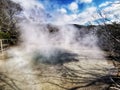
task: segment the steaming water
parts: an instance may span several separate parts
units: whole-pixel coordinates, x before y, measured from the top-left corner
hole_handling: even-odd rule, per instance
[[[84,77],[80,80],[83,81],[89,78],[92,79],[97,77],[92,75],[93,73],[97,75],[102,76],[109,74],[109,69],[114,67],[110,63],[109,65],[106,59],[105,61],[104,55],[105,55],[99,48],[96,44],[98,40],[95,34],[96,33],[90,32],[89,34],[85,34],[81,39],[78,29],[72,25],[55,25],[51,24],[54,29],[57,28],[57,31],[51,32],[50,31],[48,27],[48,24],[44,24],[47,17],[43,17],[45,16],[40,14],[40,13],[44,13],[40,6],[38,4],[37,6],[37,10],[36,7],[31,7],[27,8],[21,3],[22,4],[24,8],[23,12],[19,15],[19,18],[24,17],[24,20],[20,19],[22,20],[18,23],[19,28],[20,26],[21,37],[20,37],[22,42],[19,46],[12,48],[7,51],[9,57],[8,60],[1,64],[1,70],[5,73],[11,78],[15,79],[16,81],[17,86],[23,90],[47,90],[46,85],[48,86],[49,90],[55,90],[57,89],[52,89],[48,84],[44,84],[41,82],[45,80],[49,80],[47,78],[45,79],[38,77],[41,72],[44,73],[49,76],[53,73],[54,76],[61,75],[59,70],[61,70],[63,66],[67,67],[74,70],[78,70],[79,72],[79,76]],[[61,82],[60,80],[56,81],[55,78],[49,78],[50,81],[58,82],[62,83]],[[58,90],[62,90],[64,89],[60,89]]]

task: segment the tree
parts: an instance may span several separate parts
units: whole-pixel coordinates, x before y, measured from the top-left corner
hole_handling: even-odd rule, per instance
[[[19,4],[17,4],[9,0],[0,0],[0,38],[4,38],[5,40],[5,38],[10,39],[18,39],[19,33],[16,26],[17,19],[15,18],[15,14],[16,15],[22,10]]]

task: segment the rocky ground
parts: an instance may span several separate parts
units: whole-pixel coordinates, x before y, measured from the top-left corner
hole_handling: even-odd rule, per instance
[[[13,58],[12,55],[8,55],[8,57],[7,58],[3,60],[2,58],[0,61],[0,78],[1,82],[0,86],[1,88],[0,90],[115,90],[113,89],[106,89],[108,88],[111,81],[109,80],[111,75],[116,75],[117,71],[111,61],[104,58],[92,56],[92,54],[88,57],[84,55],[86,55],[91,53],[91,51],[85,51],[85,50],[81,53],[83,53],[83,55],[79,55],[76,57],[75,58],[76,60],[74,61],[73,59],[73,61],[61,64],[57,64],[39,63],[40,62],[35,63],[31,60],[30,56],[25,53],[17,52],[13,54],[17,56]],[[100,53],[98,52],[96,51],[96,53]],[[23,58],[24,56],[24,60]]]

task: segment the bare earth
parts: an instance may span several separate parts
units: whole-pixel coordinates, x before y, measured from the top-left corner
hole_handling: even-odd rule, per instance
[[[84,53],[86,53],[86,51],[83,51],[83,55],[80,55],[75,58],[80,61],[76,61],[65,63],[61,65],[52,65],[41,63],[34,64],[29,55],[19,53],[17,53],[16,52],[16,57],[14,58],[11,56],[7,57],[7,59],[3,60],[3,58],[1,58],[0,63],[0,72],[6,76],[7,77],[3,77],[8,83],[4,89],[7,90],[106,90],[107,84],[100,82],[102,83],[93,82],[96,80],[102,77],[113,74],[116,72],[112,69],[114,68],[113,64],[109,61],[104,59],[105,58],[98,57],[94,57],[91,55],[88,57],[84,56]],[[10,87],[9,84],[13,86],[14,87]],[[87,52],[89,54],[90,54],[88,50]],[[23,58],[20,57],[24,57],[24,61]],[[20,55],[18,56],[17,56],[18,54]]]

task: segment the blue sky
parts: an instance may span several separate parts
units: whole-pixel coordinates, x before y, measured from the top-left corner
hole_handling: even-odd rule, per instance
[[[58,9],[62,8],[66,9],[66,10],[68,14],[71,13],[72,13],[70,9],[69,8],[70,5],[73,6],[71,5],[75,6],[75,4],[76,4],[78,8],[77,9],[78,11],[82,11],[86,8],[92,6],[100,7],[99,6],[99,5],[104,3],[107,2],[111,2],[109,1],[113,2],[115,0],[39,0],[41,4],[42,3],[44,5],[46,10],[52,13],[53,12],[57,12]]]
[[[104,21],[101,19],[105,19],[107,18],[113,22],[119,22],[120,20],[120,4],[113,4],[116,3],[120,3],[120,0],[11,0],[13,1],[21,4],[21,7],[22,5],[24,9],[24,13],[26,12],[27,17],[29,17],[28,15],[29,13],[28,11],[30,11],[34,9],[36,12],[36,13],[31,13],[30,14],[30,18],[32,15],[34,19],[37,15],[37,18],[35,19],[38,19],[38,17],[43,18],[41,19],[45,18],[46,22],[58,23],[59,24],[69,23],[80,24],[84,25],[89,23],[90,21],[93,25],[94,24],[103,23],[100,21]],[[103,17],[101,17],[98,13],[98,11],[101,12]],[[40,7],[37,9],[33,7],[35,6]],[[42,10],[40,11],[38,9],[41,8]],[[108,23],[110,23],[111,22],[105,21]],[[39,11],[39,13],[37,13],[38,11]],[[34,15],[36,14],[36,16]],[[117,19],[116,17],[117,15]],[[97,20],[97,23],[96,22]]]
[[[98,24],[96,23],[97,19],[100,24],[102,20],[102,19],[108,17],[108,19],[115,21],[114,16],[114,15],[118,15],[119,17],[118,13],[120,13],[120,12],[117,11],[120,11],[120,6],[119,4],[117,8],[115,5],[112,4],[120,1],[118,0],[39,0],[40,4],[41,2],[45,9],[45,11],[46,11],[50,13],[53,17],[53,19],[56,15],[57,17],[57,21],[58,21],[62,23],[73,23],[82,24],[86,24],[90,22],[94,24]],[[105,12],[103,11],[107,12],[102,14],[104,14],[103,16],[106,14],[106,16],[104,17],[101,17],[98,15],[97,14],[98,11]],[[113,12],[116,11],[115,13],[111,13],[110,14],[110,10],[112,12],[113,9]],[[60,21],[62,20],[63,22]],[[106,22],[108,22],[107,20]],[[56,21],[56,18],[55,19]]]

